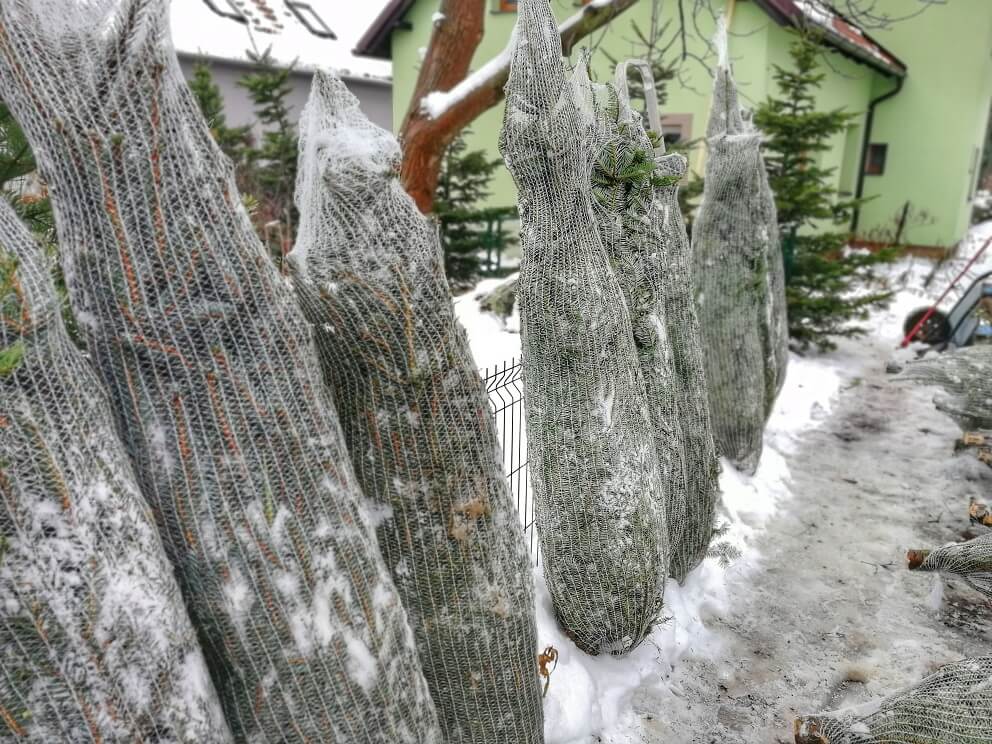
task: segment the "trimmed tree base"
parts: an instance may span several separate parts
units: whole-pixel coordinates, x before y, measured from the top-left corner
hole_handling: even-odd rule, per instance
[[[819,720],[813,716],[794,719],[794,734],[795,744],[829,744],[829,740],[825,734],[821,732],[821,725]]]
[[[972,523],[979,524],[988,527],[992,527],[992,512],[986,504],[979,502],[972,498],[969,505],[969,518]]]
[[[930,550],[921,550],[911,550],[907,551],[907,562],[909,570],[914,570],[919,569],[930,553]]]

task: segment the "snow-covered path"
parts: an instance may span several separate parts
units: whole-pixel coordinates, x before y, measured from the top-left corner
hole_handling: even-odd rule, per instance
[[[725,600],[699,614],[708,632],[698,648],[688,647],[667,675],[649,675],[633,693],[623,721],[603,733],[602,742],[741,743],[791,742],[791,721],[796,714],[835,708],[883,695],[922,677],[939,664],[982,652],[992,640],[992,625],[982,623],[977,596],[964,587],[947,586],[941,599],[941,582],[931,575],[910,573],[904,567],[905,549],[950,542],[969,530],[966,513],[969,495],[988,497],[992,471],[969,456],[953,458],[951,450],[959,429],[932,408],[930,391],[893,383],[883,368],[894,344],[867,340],[856,343],[858,367],[845,369],[845,381],[822,425],[804,432],[795,451],[785,455],[792,497],[783,501],[749,544],[757,557],[727,571]]]
[[[969,495],[992,501],[992,471],[969,455],[954,457],[952,450],[959,428],[932,407],[933,391],[895,382],[884,370],[898,342],[902,318],[942,289],[961,266],[948,265],[929,290],[901,289],[890,309],[872,314],[872,336],[842,343],[839,352],[791,359],[786,384],[767,427],[762,462],[755,477],[742,476],[725,463],[721,483],[724,501],[718,519],[729,527],[722,540],[743,553],[726,568],[710,557],[680,587],[670,580],[665,599],[667,618],[638,649],[623,657],[590,657],[580,652],[558,628],[540,570],[536,571],[539,647],[554,646],[560,653],[545,702],[547,744],[768,744],[790,741],[793,716],[833,709],[884,696],[922,678],[941,663],[987,652],[992,636],[992,621],[979,596],[964,586],[946,585],[934,575],[910,573],[904,563],[905,550],[953,541],[968,533],[967,508]],[[481,365],[490,365],[519,354],[516,315],[506,324],[479,310],[475,297],[500,283],[492,279],[455,303]],[[920,287],[932,265],[905,260],[890,272],[896,286]],[[976,230],[976,240],[992,230],[992,223]]]

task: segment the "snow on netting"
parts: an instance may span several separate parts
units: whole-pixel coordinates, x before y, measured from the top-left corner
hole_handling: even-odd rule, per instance
[[[558,32],[547,0],[520,0],[499,149],[518,186],[522,251],[519,291],[528,445],[544,571],[559,622],[585,652],[627,652],[643,640],[660,611],[668,564],[663,491],[640,368],[622,291],[597,232],[591,199],[594,113],[577,104],[572,80],[567,77]]]
[[[319,351],[326,379],[333,393],[357,477],[366,494],[383,510],[377,529],[379,543],[411,620],[423,668],[448,742],[543,742],[542,698],[538,677],[533,578],[522,529],[504,477],[501,455],[483,381],[475,365],[464,331],[455,319],[436,226],[423,216],[397,179],[400,148],[394,136],[371,123],[360,110],[358,101],[338,78],[318,72],[300,122],[300,163],[296,199],[301,216],[299,237],[290,258],[296,270],[301,298],[316,327]]]
[[[597,155],[593,172],[593,197],[599,232],[622,287],[632,321],[635,344],[644,378],[658,455],[665,485],[670,547],[670,574],[681,581],[705,555],[712,535],[719,469],[711,429],[698,324],[692,300],[688,240],[678,204],[678,185],[687,168],[684,156],[665,153],[649,64],[634,60],[618,65],[615,85],[592,86],[597,112]],[[627,87],[628,65],[641,73],[649,99],[649,120],[654,122],[653,138],[643,129],[642,116],[631,108]]]
[[[910,551],[910,568],[922,571],[933,571],[958,576],[977,591],[992,599],[992,533],[988,533],[964,542],[945,546],[931,551]]]
[[[702,335],[714,435],[719,452],[744,472],[753,473],[760,459],[765,422],[784,379],[787,350],[783,262],[778,244],[774,204],[760,152],[760,133],[745,121],[738,103],[737,90],[725,58],[716,70],[712,107],[707,132],[707,156],[704,191],[692,234],[693,276],[697,309]]]
[[[157,529],[115,430],[110,408],[94,373],[63,327],[60,306],[43,252],[6,202],[0,201],[0,447],[0,604],[4,608],[0,634],[0,711],[7,736],[40,742],[85,741],[228,742],[232,739]]]
[[[802,717],[795,721],[795,739],[798,744],[988,744],[992,739],[992,716],[989,711],[989,703],[992,692],[992,656],[983,656],[947,664],[917,684],[879,701],[827,714]]]
[[[977,345],[972,347],[950,351],[908,364],[903,372],[897,379],[938,387],[943,391],[934,397],[935,406],[955,421],[963,430],[992,429],[992,346]]]
[[[273,741],[424,742],[438,738],[438,725],[402,605],[379,551],[333,407],[324,389],[313,340],[287,280],[279,276],[252,228],[233,181],[231,166],[216,146],[183,80],[168,34],[167,0],[69,2],[65,0],[12,0],[0,4],[0,94],[26,132],[52,195],[71,304],[85,331],[87,346],[117,417],[117,425],[172,562],[235,739]]]

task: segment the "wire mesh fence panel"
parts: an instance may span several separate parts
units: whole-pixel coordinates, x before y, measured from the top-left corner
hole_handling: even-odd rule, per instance
[[[514,500],[525,535],[525,540],[534,565],[540,565],[540,546],[537,538],[535,518],[535,506],[531,491],[523,399],[522,364],[518,359],[512,358],[499,364],[484,368],[482,373],[503,456],[503,466],[511,496]]]

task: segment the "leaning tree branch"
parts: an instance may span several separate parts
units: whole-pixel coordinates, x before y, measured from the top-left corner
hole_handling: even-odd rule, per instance
[[[431,211],[444,152],[461,131],[480,115],[500,102],[509,71],[510,46],[471,75],[467,74],[472,57],[482,37],[485,0],[442,0],[441,8],[407,114],[400,131],[400,137],[403,144],[402,183],[424,213]],[[595,0],[558,25],[563,52],[567,57],[579,41],[607,24],[639,0]]]

